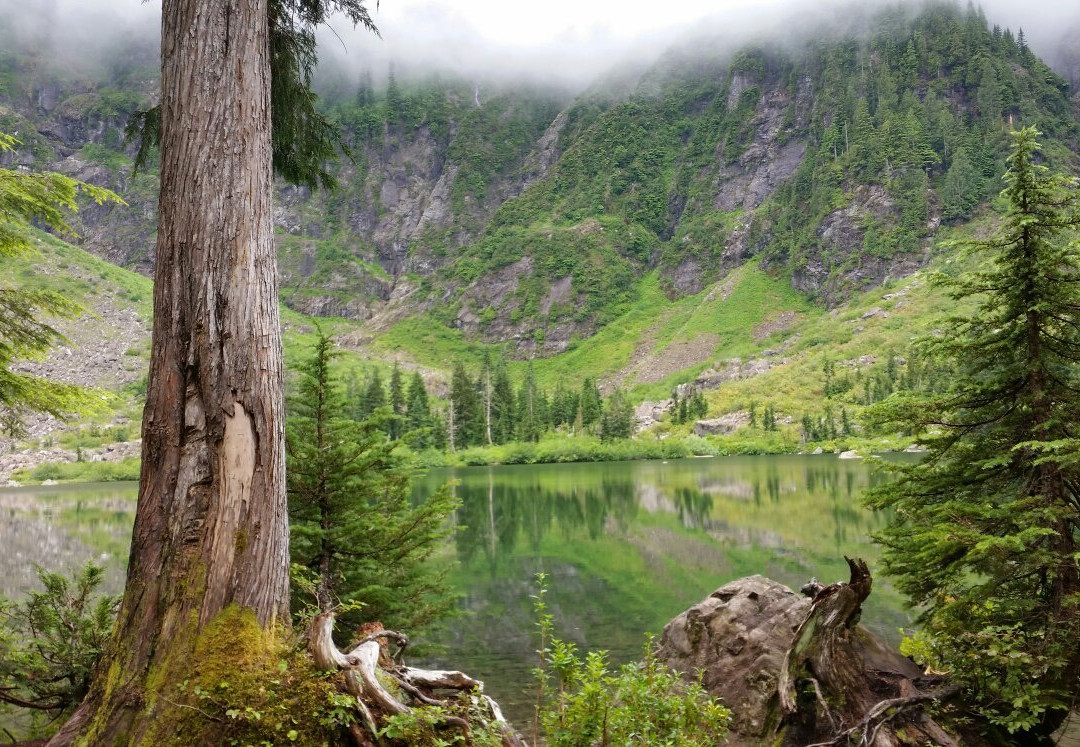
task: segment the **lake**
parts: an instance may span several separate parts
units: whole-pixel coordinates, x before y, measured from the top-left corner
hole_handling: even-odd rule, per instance
[[[879,554],[869,537],[887,518],[861,508],[859,494],[883,477],[866,462],[822,455],[734,457],[635,462],[485,467],[431,471],[414,484],[417,499],[451,481],[461,504],[455,518],[461,527],[440,554],[441,561],[455,561],[449,580],[461,597],[462,614],[441,631],[412,638],[441,646],[441,652],[429,656],[421,664],[459,668],[486,681],[488,690],[505,707],[511,720],[523,725],[531,719],[531,669],[535,664],[535,620],[532,608],[537,572],[547,573],[548,602],[559,635],[584,649],[607,648],[614,663],[639,657],[647,633],[659,633],[667,621],[729,580],[761,572],[796,589],[814,575],[825,583],[848,578],[844,554],[875,560]],[[0,594],[19,595],[35,583],[34,563],[51,569],[70,568],[92,559],[107,566],[109,590],[121,590],[138,486],[129,483],[0,489]],[[878,576],[862,622],[893,641],[909,619],[898,595]]]

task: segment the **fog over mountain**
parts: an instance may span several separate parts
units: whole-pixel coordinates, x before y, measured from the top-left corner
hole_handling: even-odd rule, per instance
[[[324,80],[345,83],[364,73],[380,82],[392,65],[399,74],[435,71],[462,75],[486,81],[531,79],[581,89],[612,69],[647,65],[678,41],[706,37],[734,46],[756,36],[782,40],[818,31],[824,22],[847,22],[886,2],[882,0],[852,4],[851,0],[673,0],[660,7],[642,0],[561,0],[533,5],[484,0],[386,0],[370,7],[382,38],[354,28],[342,17],[320,32]],[[0,27],[16,28],[19,34],[33,39],[35,47],[81,70],[107,64],[116,45],[156,45],[159,32],[159,2],[136,0],[36,0],[28,6],[18,0],[0,0]],[[1077,74],[1075,44],[1080,35],[1080,4],[1021,2],[1017,0],[987,0],[981,4],[991,22],[1024,32],[1033,49],[1069,76]]]

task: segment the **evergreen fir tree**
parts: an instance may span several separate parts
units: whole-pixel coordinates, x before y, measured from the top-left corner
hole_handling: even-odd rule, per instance
[[[691,400],[690,413],[695,419],[701,419],[707,417],[708,407],[703,391],[696,390],[692,396]]]
[[[426,448],[433,445],[433,427],[428,396],[423,380],[419,372],[414,372],[411,378],[407,393],[407,404],[405,424],[406,439],[411,447],[419,449]]]
[[[515,436],[515,404],[513,390],[508,374],[505,362],[500,359],[496,364],[494,374],[494,381],[492,389],[492,417],[493,439],[495,443],[502,444],[514,440]]]
[[[966,243],[968,253],[990,254],[983,269],[961,278],[939,277],[956,298],[975,297],[979,303],[978,312],[952,319],[946,332],[923,342],[924,354],[953,367],[952,386],[942,394],[901,393],[877,407],[877,419],[920,434],[930,453],[920,464],[895,466],[900,479],[869,492],[871,506],[892,510],[895,521],[883,534],[885,568],[922,612],[924,657],[963,683],[984,714],[1030,741],[1046,736],[1063,720],[1080,685],[1080,584],[1080,442],[1073,433],[1080,416],[1080,252],[1064,233],[1080,225],[1080,199],[1075,181],[1056,175],[1036,163],[1038,132],[1029,127],[1015,134],[1003,196],[1010,204],[998,237]]]
[[[389,387],[389,401],[392,417],[389,422],[389,436],[393,439],[401,438],[404,428],[404,419],[406,402],[402,376],[399,364],[395,362],[392,372]]]
[[[947,220],[957,220],[969,218],[982,197],[983,187],[982,176],[972,162],[965,147],[961,146],[955,154],[946,175],[942,193],[943,209],[943,217]]]
[[[551,411],[551,404],[546,392],[542,388],[536,387],[536,407],[538,428],[541,435],[552,428]]]
[[[19,360],[36,356],[65,339],[59,331],[45,321],[48,317],[71,318],[81,313],[81,308],[55,291],[40,289],[31,290],[0,286],[0,419],[12,437],[21,431],[22,417],[32,412],[45,412],[60,418],[92,410],[103,402],[100,394],[78,387],[11,370],[12,364]],[[35,253],[29,234],[30,224],[47,227],[59,232],[71,232],[64,215],[64,210],[75,210],[77,193],[82,192],[99,203],[121,200],[111,191],[74,180],[58,173],[28,173],[0,168],[0,260],[29,256]],[[13,137],[0,133],[0,156],[13,150],[18,143]]]
[[[290,548],[293,561],[311,572],[319,607],[328,611],[338,602],[362,602],[362,608],[345,612],[343,617],[353,624],[377,619],[389,627],[414,630],[448,613],[455,601],[444,583],[445,571],[431,563],[431,554],[451,530],[446,520],[457,504],[445,487],[419,505],[413,505],[410,492],[410,469],[393,453],[397,442],[387,439],[377,418],[359,423],[347,417],[344,397],[331,367],[336,354],[331,340],[320,331],[311,356],[301,364],[296,395],[290,398],[290,413],[287,423],[287,477],[291,535]]]
[[[581,420],[584,428],[588,429],[594,423],[599,419],[602,407],[601,400],[601,395],[595,381],[591,378],[587,378],[583,381],[580,399]]]
[[[483,413],[483,429],[484,443],[490,445],[494,443],[493,434],[493,374],[490,355],[485,349],[480,375],[477,381],[478,393]]]
[[[517,436],[520,441],[538,441],[542,430],[542,414],[538,400],[538,394],[533,369],[530,363],[526,372],[526,376],[520,388],[517,397]]]
[[[633,434],[634,420],[634,410],[629,398],[617,387],[605,404],[600,419],[600,436],[603,441],[628,438]]]
[[[481,444],[483,439],[483,414],[475,382],[469,376],[462,363],[458,362],[455,366],[451,381],[451,390],[453,446],[458,449]]]
[[[776,422],[775,411],[771,403],[765,407],[762,420],[763,422],[763,429],[767,431],[772,431],[776,430]]]
[[[386,402],[385,390],[382,383],[381,376],[378,369],[373,367],[372,372],[370,376],[358,409],[360,417],[360,419],[366,419],[373,415],[377,409],[385,406]]]

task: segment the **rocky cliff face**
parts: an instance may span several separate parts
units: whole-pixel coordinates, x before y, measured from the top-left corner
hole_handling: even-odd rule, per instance
[[[418,81],[379,94],[361,88],[354,100],[336,93],[325,102],[352,145],[353,157],[338,164],[339,192],[279,186],[275,210],[284,301],[300,311],[370,320],[373,333],[409,313],[428,312],[473,340],[510,341],[521,356],[556,353],[599,328],[634,301],[642,274],[659,268],[663,286],[672,297],[695,293],[754,256],[799,290],[830,306],[889,277],[907,275],[925,263],[944,215],[958,221],[949,169],[959,147],[979,166],[976,201],[989,197],[1005,145],[1000,123],[1042,112],[1049,136],[1067,147],[1079,139],[1063,82],[1023,51],[1006,47],[969,12],[941,5],[920,16],[889,16],[876,37],[823,33],[820,43],[748,48],[735,54],[711,42],[663,61],[617,93],[590,92],[575,99],[533,87],[493,89],[478,96],[472,82]],[[57,170],[120,191],[128,206],[87,206],[76,220],[82,245],[111,261],[149,273],[153,262],[156,192],[155,171],[132,177],[120,135],[128,113],[154,98],[155,75],[130,72],[153,68],[151,56],[128,55],[109,79],[76,80],[56,74],[28,51],[0,60],[0,129],[18,132],[25,146],[10,162]],[[992,69],[966,66],[973,59],[990,60]],[[963,35],[965,48],[956,53],[955,36]]]

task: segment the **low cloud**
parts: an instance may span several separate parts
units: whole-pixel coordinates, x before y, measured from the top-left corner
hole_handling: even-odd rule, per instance
[[[670,0],[668,7],[643,0],[557,0],[532,7],[492,0],[382,0],[371,12],[382,33],[381,39],[338,18],[320,32],[321,78],[349,86],[364,75],[381,82],[392,65],[401,76],[436,71],[490,83],[530,80],[579,90],[615,70],[644,68],[667,50],[682,44],[691,53],[695,44],[734,47],[754,37],[798,39],[828,21],[847,21],[873,5],[842,0]],[[119,49],[157,48],[160,3],[125,0],[0,0],[0,30],[14,31],[45,55],[87,72],[110,67]],[[1033,49],[1052,63],[1069,58],[1062,46],[1066,34],[1080,35],[1080,4],[1064,9],[1060,3],[1022,3],[1017,0],[986,0],[982,5],[990,21],[1017,30],[1022,27]]]

